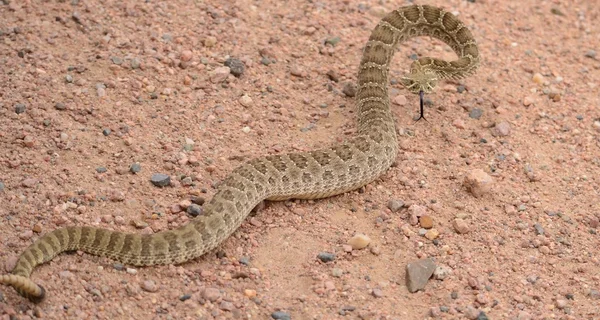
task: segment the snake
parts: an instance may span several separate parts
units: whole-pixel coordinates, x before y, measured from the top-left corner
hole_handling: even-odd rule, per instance
[[[474,73],[480,62],[479,50],[471,31],[452,13],[441,8],[425,5],[403,6],[388,13],[376,25],[364,47],[358,71],[355,97],[357,124],[356,134],[344,142],[316,150],[264,156],[249,160],[236,168],[219,184],[213,197],[203,205],[203,213],[178,228],[150,234],[135,234],[88,226],[70,226],[56,229],[39,237],[23,251],[10,274],[0,275],[0,283],[11,286],[22,296],[34,303],[44,301],[46,289],[29,278],[35,267],[49,261],[62,252],[76,250],[116,260],[128,265],[145,266],[182,263],[201,256],[216,247],[238,229],[254,207],[264,200],[277,201],[292,199],[318,199],[340,194],[357,189],[375,180],[388,170],[395,160],[398,150],[396,129],[388,94],[389,68],[398,44],[414,37],[427,36],[441,40],[456,53],[457,59],[452,61],[423,57],[413,61],[408,72],[398,81],[410,92],[421,96],[434,90],[438,82],[445,79],[461,79]]]

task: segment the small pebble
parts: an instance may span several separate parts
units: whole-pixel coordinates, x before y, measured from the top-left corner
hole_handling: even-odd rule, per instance
[[[317,258],[323,262],[330,262],[334,260],[335,260],[335,254],[327,252],[322,252],[317,255]]]
[[[190,216],[195,217],[196,217],[202,214],[203,212],[203,211],[202,207],[196,204],[191,204],[187,207],[186,211]]]
[[[391,199],[393,200],[389,200],[387,205],[389,209],[393,212],[397,212],[402,209],[403,205],[404,207],[404,202],[401,200]]]
[[[363,234],[357,234],[351,238],[348,242],[349,245],[353,247],[351,249],[358,250],[362,249],[368,246],[371,241],[371,239],[367,236]]]
[[[202,294],[203,298],[212,302],[214,302],[218,300],[221,296],[221,293],[219,289],[215,288],[206,288],[203,292]]]
[[[137,272],[137,269],[131,268],[126,268],[126,272],[133,275],[137,274],[138,270]]]
[[[504,121],[495,125],[491,130],[492,135],[498,137],[508,136],[510,134],[511,128],[510,124],[508,122]]]
[[[25,112],[26,110],[26,106],[23,104],[16,104],[15,107],[15,113],[20,114]]]
[[[483,110],[478,108],[473,108],[469,113],[469,117],[473,119],[480,119],[483,114]]]
[[[230,72],[236,77],[240,77],[244,72],[245,70],[245,66],[243,62],[236,58],[228,58],[224,63],[224,65],[230,68]]]
[[[470,230],[469,225],[462,219],[456,218],[458,219],[454,219],[453,223],[453,227],[457,233],[461,234],[465,234],[469,232]]]
[[[378,288],[374,288],[372,291],[372,295],[377,298],[380,298],[384,296],[382,295],[384,295],[382,290]]]
[[[61,102],[57,102],[54,107],[55,107],[56,110],[64,110],[66,109],[66,105],[65,104]]]
[[[121,271],[125,270],[125,266],[123,264],[119,263],[114,263],[113,266],[114,269],[120,271]]]
[[[468,173],[464,179],[463,184],[466,188],[472,195],[476,197],[480,197],[488,193],[491,189],[493,182],[492,177],[487,174],[487,173],[480,169],[475,169]]]
[[[589,50],[585,53],[585,57],[591,58],[593,59],[595,58],[597,54],[595,50]]]
[[[107,128],[105,128],[104,130],[103,128],[102,134],[105,136],[107,136],[111,134],[111,130]]]
[[[153,280],[145,280],[142,284],[141,288],[145,291],[150,292],[154,292],[158,291],[158,287]]]
[[[191,298],[191,294],[183,294],[185,295],[181,295],[179,298],[180,301],[185,301]]]
[[[156,173],[151,176],[151,180],[152,184],[158,187],[164,187],[168,186],[171,182],[170,176],[165,174],[160,173]]]
[[[332,271],[332,276],[340,278],[343,274],[343,270],[339,268],[333,268]]]
[[[281,311],[276,311],[271,314],[271,317],[276,320],[291,320],[291,315],[288,313]]]
[[[250,258],[248,257],[241,257],[239,260],[240,264],[245,265],[250,265]]]
[[[141,171],[141,165],[139,163],[135,163],[130,166],[129,171],[132,173],[137,173]]]
[[[356,84],[353,82],[348,82],[346,83],[345,83],[343,88],[342,91],[347,97],[355,97],[357,90]]]
[[[540,84],[540,85],[544,83],[544,76],[539,73],[535,73],[532,78],[533,82],[537,83],[535,84]]]
[[[398,95],[393,99],[393,103],[397,105],[402,106],[406,105],[407,101],[407,98],[403,95]]]
[[[257,291],[252,289],[245,289],[244,291],[244,295],[249,298],[253,298],[257,295]]]
[[[248,108],[248,107],[252,106],[253,102],[252,98],[247,95],[243,95],[239,100],[240,104],[245,107]]]
[[[26,178],[28,179],[24,179],[21,183],[22,186],[28,188],[32,188],[36,186],[38,182],[36,179],[32,178]]]
[[[103,173],[107,172],[107,168],[103,167],[97,167],[96,170],[97,173]]]
[[[213,83],[220,83],[226,80],[231,71],[229,67],[218,67],[211,73],[210,80]]]
[[[436,280],[444,280],[446,277],[452,273],[452,269],[444,265],[440,265],[435,268],[433,275]]]
[[[427,238],[428,240],[432,240],[437,239],[440,233],[435,229],[429,229],[425,234],[425,238]]]
[[[424,215],[419,218],[419,222],[422,228],[427,229],[431,229],[433,226],[433,220],[430,216],[426,215]]]
[[[537,223],[535,223],[534,226],[535,231],[536,235],[544,235],[544,229],[541,224]]]

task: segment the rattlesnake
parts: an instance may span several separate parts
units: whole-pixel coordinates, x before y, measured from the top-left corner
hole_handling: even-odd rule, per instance
[[[416,36],[430,36],[441,40],[450,46],[459,58],[451,62],[426,57],[412,62],[410,72],[400,81],[410,92],[423,94],[433,90],[438,80],[450,78],[462,78],[474,72],[479,63],[479,51],[471,33],[452,13],[439,8],[425,5],[413,5],[400,8],[386,15],[373,30],[365,47],[359,68],[356,98],[358,124],[357,135],[349,141],[327,148],[312,151],[260,157],[245,163],[232,171],[219,186],[215,196],[204,206],[204,214],[177,229],[146,235],[123,233],[100,228],[75,226],[57,229],[39,238],[21,254],[11,274],[0,276],[0,282],[14,287],[18,293],[34,302],[41,302],[46,294],[44,288],[28,279],[32,271],[38,265],[48,261],[63,251],[77,250],[118,260],[126,264],[141,266],[181,263],[200,256],[214,248],[236,230],[253,208],[263,200],[281,200],[293,198],[312,199],[327,197],[356,189],[374,180],[390,167],[396,156],[397,150],[396,130],[390,107],[387,88],[389,65],[398,43]]]

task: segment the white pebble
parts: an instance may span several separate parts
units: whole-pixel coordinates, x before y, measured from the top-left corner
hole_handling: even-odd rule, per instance
[[[137,270],[133,268],[128,268],[127,267],[126,272],[133,275],[137,274]]]

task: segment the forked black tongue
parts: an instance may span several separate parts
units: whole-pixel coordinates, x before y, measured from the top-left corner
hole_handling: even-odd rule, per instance
[[[416,121],[419,121],[420,119],[424,119],[426,122],[427,120],[424,115],[424,91],[422,90],[419,91],[420,103],[420,114],[419,118],[416,119]]]

